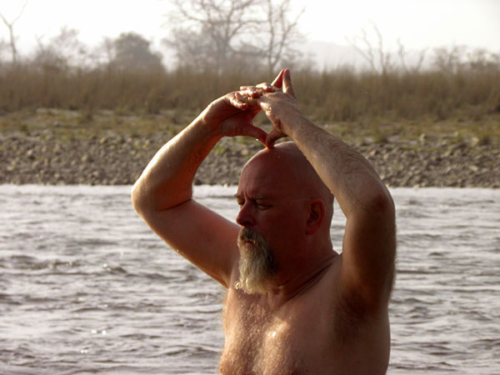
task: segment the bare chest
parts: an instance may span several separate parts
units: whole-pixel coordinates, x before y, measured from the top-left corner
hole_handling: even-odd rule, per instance
[[[228,295],[225,311],[224,321],[226,340],[220,366],[221,374],[279,374],[294,375],[311,373],[318,363],[324,362],[325,354],[330,350],[330,334],[328,324],[321,316],[312,314],[312,306],[296,307],[287,307],[274,310],[249,301],[234,300]]]

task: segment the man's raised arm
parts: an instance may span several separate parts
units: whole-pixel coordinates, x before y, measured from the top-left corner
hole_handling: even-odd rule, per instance
[[[255,90],[263,95],[257,100],[273,125],[273,129],[269,134],[266,141],[267,146],[272,148],[275,141],[284,136],[292,138],[338,201],[339,205],[347,218],[343,248],[340,286],[344,296],[358,305],[361,300],[365,308],[376,309],[387,307],[393,282],[396,244],[395,233],[395,207],[389,192],[369,162],[358,152],[331,134],[309,122],[298,109],[294,94],[289,70],[283,70],[272,85],[262,84],[252,89],[247,89],[247,95],[254,95]]]
[[[135,184],[132,191],[132,201],[135,209],[154,231],[174,249],[226,287],[238,254],[236,242],[239,227],[192,200],[192,181],[199,166],[221,137],[242,135],[253,137],[264,141],[267,134],[250,124],[259,110],[239,101],[239,93],[231,93],[214,101],[187,127],[158,151]]]

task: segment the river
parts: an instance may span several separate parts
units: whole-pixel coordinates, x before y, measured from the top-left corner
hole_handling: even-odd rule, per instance
[[[141,374],[215,374],[223,341],[221,317],[223,288],[167,247],[141,220],[130,206],[130,186],[119,187],[0,185],[0,375]],[[409,374],[500,374],[500,190],[476,189],[399,189],[391,189],[397,208],[398,242],[397,278],[390,309],[392,349],[388,374],[398,375]],[[236,218],[238,207],[233,198],[235,187],[202,186],[195,189],[196,199],[232,220]],[[337,205],[331,230],[335,249],[340,250],[345,219]]]

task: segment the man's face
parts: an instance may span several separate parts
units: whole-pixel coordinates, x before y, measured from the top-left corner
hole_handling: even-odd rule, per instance
[[[240,207],[240,211],[236,220],[242,228],[239,242],[241,259],[240,264],[240,274],[259,273],[261,276],[249,277],[253,280],[260,278],[271,278],[272,274],[279,266],[279,258],[293,252],[295,247],[299,245],[304,233],[303,226],[307,220],[304,200],[299,198],[300,185],[292,178],[283,161],[263,157],[255,159],[245,167],[241,177],[236,198]],[[243,289],[243,283],[240,279],[240,285]],[[267,262],[270,258],[273,262]]]

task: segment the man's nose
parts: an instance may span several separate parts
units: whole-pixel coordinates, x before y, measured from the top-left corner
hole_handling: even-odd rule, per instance
[[[247,227],[253,226],[255,222],[252,213],[251,215],[251,210],[248,204],[246,203],[242,206],[241,207],[236,220],[237,223],[242,226]]]

